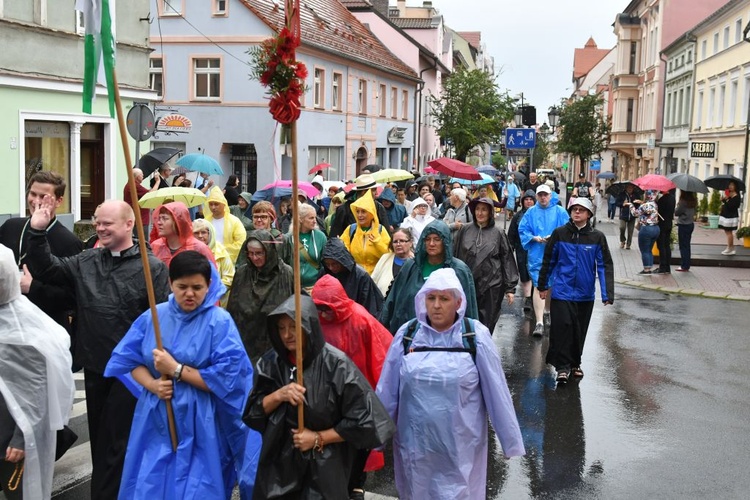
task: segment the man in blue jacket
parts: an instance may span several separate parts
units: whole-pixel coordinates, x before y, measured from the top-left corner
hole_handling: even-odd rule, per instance
[[[599,278],[603,305],[613,304],[614,298],[614,277],[613,262],[604,233],[592,228],[589,221],[593,214],[593,206],[590,200],[577,197],[570,205],[570,221],[552,232],[545,249],[538,285],[540,295],[545,299],[548,293],[548,284],[554,277],[554,286],[551,292],[551,311],[550,342],[546,362],[556,368],[558,384],[565,384],[571,375],[577,378],[582,378],[581,357],[595,299],[596,278]]]

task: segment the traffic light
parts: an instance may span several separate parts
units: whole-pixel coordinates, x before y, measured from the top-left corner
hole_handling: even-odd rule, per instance
[[[532,126],[536,125],[536,108],[533,106],[522,106],[522,122],[524,126]]]

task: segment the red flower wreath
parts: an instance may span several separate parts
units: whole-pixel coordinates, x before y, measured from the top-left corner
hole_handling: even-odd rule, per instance
[[[283,124],[289,124],[299,118],[301,109],[300,98],[305,89],[304,79],[309,75],[306,66],[295,58],[295,52],[300,43],[298,38],[294,36],[289,29],[285,27],[275,36],[266,40],[258,47],[253,48],[249,52],[252,58],[253,71],[251,77],[267,88],[271,97],[269,105],[269,109],[274,119]]]

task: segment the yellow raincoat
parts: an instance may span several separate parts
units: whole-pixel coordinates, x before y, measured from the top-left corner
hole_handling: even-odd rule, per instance
[[[373,220],[370,228],[362,228],[356,223],[345,229],[341,236],[342,241],[353,257],[356,263],[363,267],[368,274],[372,273],[381,256],[389,251],[389,246],[391,239],[386,227],[379,223],[376,206],[371,191],[367,191],[361,198],[351,204],[350,208],[355,217],[357,208],[361,208],[372,214]]]
[[[220,306],[226,308],[235,273],[235,265],[229,254],[223,244],[216,241],[214,228],[212,224],[199,219],[193,222],[193,230],[196,231],[197,227],[205,228],[209,233],[209,247],[214,256],[216,263],[222,282],[226,287],[226,291],[220,299]]]
[[[230,256],[232,262],[236,262],[240,250],[247,237],[246,231],[240,219],[231,214],[225,198],[221,189],[217,186],[213,186],[210,191],[204,209],[205,219],[209,222],[213,222],[213,216],[208,206],[208,202],[218,202],[224,204],[224,215],[223,240],[223,244]]]

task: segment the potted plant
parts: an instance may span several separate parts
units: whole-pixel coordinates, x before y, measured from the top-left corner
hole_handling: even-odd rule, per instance
[[[709,213],[708,220],[710,229],[718,229],[719,214],[721,207],[721,200],[720,195],[718,190],[712,190],[712,192],[708,204],[708,209]]]
[[[705,223],[707,222],[708,202],[708,195],[702,195],[698,204],[697,211],[701,222]]]
[[[743,241],[743,246],[746,248],[750,248],[750,226],[745,226],[739,228],[736,233],[737,238],[741,238]]]

